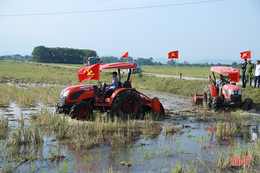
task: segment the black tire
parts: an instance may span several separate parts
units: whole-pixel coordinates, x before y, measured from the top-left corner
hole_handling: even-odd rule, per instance
[[[111,106],[112,114],[117,116],[120,117],[125,120],[128,119],[128,115],[130,119],[140,118],[139,117],[143,110],[142,109],[142,103],[141,98],[135,91],[131,90],[127,90],[120,92],[113,101],[113,102]]]
[[[89,103],[84,101],[80,101],[82,102],[75,103],[71,108],[69,113],[70,117],[74,119],[77,118],[79,120],[86,120],[90,118],[90,117],[93,113],[93,105],[92,105]]]
[[[216,112],[218,110],[219,110],[221,103],[220,97],[214,97],[213,101],[212,102],[212,109]]]
[[[245,110],[250,110],[252,106],[253,102],[252,99],[248,98],[246,98],[243,103],[242,109]]]
[[[203,98],[203,106],[206,108],[210,109],[212,106],[212,100],[211,91],[209,86],[208,86],[204,89]]]

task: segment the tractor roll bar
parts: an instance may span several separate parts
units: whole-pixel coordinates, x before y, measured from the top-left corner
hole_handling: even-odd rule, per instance
[[[119,68],[118,70],[119,82],[121,81],[121,77],[120,70]]]
[[[214,72],[212,72],[214,79],[214,83],[216,86],[216,78]]]
[[[130,80],[131,72],[132,69],[129,69],[128,78],[127,76],[127,81],[129,81]]]

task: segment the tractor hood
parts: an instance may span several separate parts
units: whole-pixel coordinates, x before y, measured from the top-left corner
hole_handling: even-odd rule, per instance
[[[70,91],[84,89],[89,89],[93,88],[93,85],[74,85],[76,86],[71,86],[64,89],[63,91],[68,91],[69,90]]]
[[[237,91],[241,89],[237,86],[235,85],[226,85],[225,84],[224,89],[236,91]]]

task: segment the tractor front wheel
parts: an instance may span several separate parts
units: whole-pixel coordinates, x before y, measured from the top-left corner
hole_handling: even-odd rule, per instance
[[[123,120],[124,119],[128,119],[128,115],[130,119],[140,118],[139,117],[142,112],[142,103],[141,98],[135,91],[131,90],[127,90],[119,93],[114,100],[111,106],[112,114],[116,115],[117,116],[121,116]]]
[[[203,96],[203,106],[206,108],[210,109],[212,106],[212,101],[211,90],[209,86],[207,86],[204,91]]]
[[[251,109],[253,102],[251,98],[246,98],[243,103],[242,109],[244,110],[248,110]]]
[[[76,117],[79,120],[86,120],[90,118],[90,115],[94,114],[93,113],[93,106],[91,104],[84,101],[80,101],[82,102],[75,103],[70,110],[69,116],[70,114],[71,118],[75,119]]]

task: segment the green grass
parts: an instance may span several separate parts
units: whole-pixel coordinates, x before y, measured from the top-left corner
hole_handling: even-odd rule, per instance
[[[77,75],[77,69],[67,69],[60,67],[56,67],[31,63],[13,62],[0,62],[0,82],[10,82],[10,81],[26,83],[39,83],[60,84],[73,84],[77,83],[78,80]]]
[[[171,75],[175,75],[179,76],[181,72],[182,74],[182,76],[189,77],[207,78],[209,76],[207,75],[212,75],[211,70],[210,72],[210,67],[185,67],[167,66],[142,66],[142,68],[143,72],[148,73],[162,74]]]
[[[0,106],[5,106],[9,105],[11,101],[18,103],[21,106],[34,106],[36,105],[38,101],[47,105],[53,105],[59,101],[59,97],[60,93],[63,88],[59,87],[44,87],[37,85],[33,86],[29,86],[25,88],[20,88],[15,86],[11,86],[6,84],[2,84],[1,86],[0,84]]]

